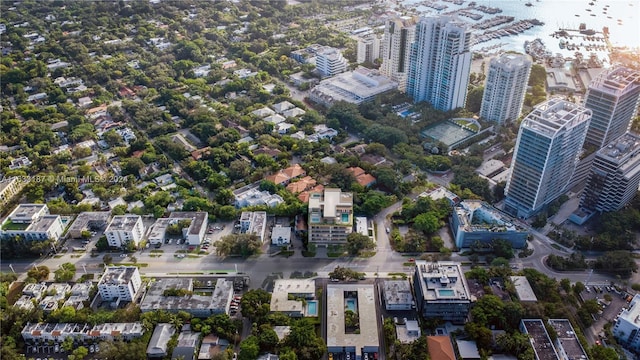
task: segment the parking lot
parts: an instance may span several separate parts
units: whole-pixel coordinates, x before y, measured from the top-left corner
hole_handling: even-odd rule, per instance
[[[627,299],[630,295],[623,291],[619,291],[612,287],[604,284],[602,285],[588,285],[589,291],[584,290],[581,294],[583,300],[595,299],[602,304],[602,313],[595,316],[596,319],[594,323],[590,328],[591,334],[584,334],[589,337],[591,335],[594,342],[603,334],[602,331],[605,324],[614,320],[621,310],[628,305]],[[611,301],[610,303],[605,300],[605,295],[611,296]]]

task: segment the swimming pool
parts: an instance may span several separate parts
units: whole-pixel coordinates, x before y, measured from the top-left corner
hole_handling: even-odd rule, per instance
[[[450,297],[454,296],[455,293],[453,289],[439,289],[437,290],[439,295],[442,296]]]
[[[414,112],[410,110],[405,110],[397,114],[400,116],[404,118],[412,114]]]
[[[349,299],[346,299],[346,303],[347,309],[353,311],[353,312],[357,312],[356,299],[351,298],[347,298]]]
[[[307,301],[307,316],[317,316],[317,301]]]

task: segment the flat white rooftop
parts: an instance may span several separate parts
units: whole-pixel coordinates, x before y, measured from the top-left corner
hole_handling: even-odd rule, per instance
[[[536,302],[537,298],[530,284],[525,276],[510,276],[511,280],[515,287],[518,297],[520,301],[532,302]]]
[[[374,286],[367,284],[329,284],[327,287],[327,347],[355,347],[356,356],[362,356],[362,348],[367,346],[378,347],[379,345],[377,317]],[[345,292],[357,292],[357,312],[359,316],[360,326],[360,334],[345,334]]]

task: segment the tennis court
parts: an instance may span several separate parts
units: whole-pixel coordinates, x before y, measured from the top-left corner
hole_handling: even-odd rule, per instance
[[[421,134],[423,137],[432,139],[443,143],[449,147],[463,140],[476,135],[473,131],[465,129],[453,123],[449,120],[445,120],[445,121],[432,125],[423,130]]]

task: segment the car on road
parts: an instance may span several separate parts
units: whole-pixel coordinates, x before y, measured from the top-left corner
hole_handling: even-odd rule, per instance
[[[390,233],[390,229],[388,226],[386,229],[386,233],[389,234]]]
[[[237,352],[236,354],[234,351],[233,355],[232,360],[237,360],[238,358]]]
[[[60,351],[60,346],[57,344],[55,344],[54,348],[54,352],[57,353]]]
[[[127,254],[120,254],[121,259],[122,258],[127,257]]]
[[[411,263],[415,262],[415,259],[414,258],[411,258],[407,261]]]

